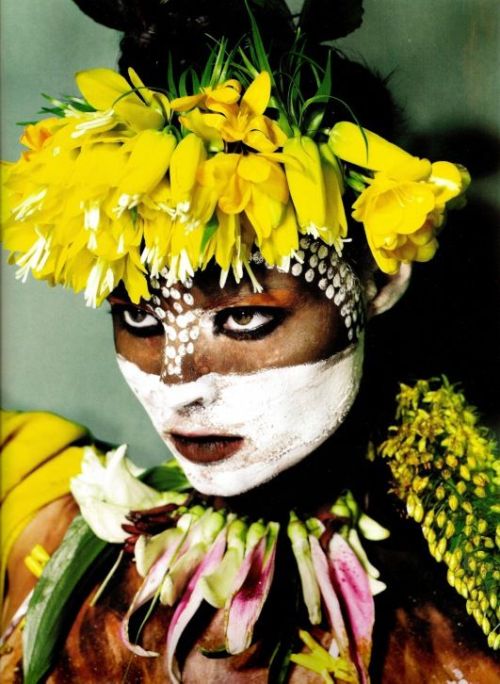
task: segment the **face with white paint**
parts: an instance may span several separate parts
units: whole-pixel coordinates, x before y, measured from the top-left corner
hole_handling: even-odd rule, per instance
[[[154,426],[183,467],[193,486],[203,493],[230,496],[239,494],[266,482],[310,454],[334,433],[352,406],[358,390],[362,372],[363,344],[363,301],[361,284],[347,264],[319,243],[307,244],[286,273],[257,264],[253,269],[264,291],[256,293],[250,281],[228,282],[221,290],[218,271],[197,273],[193,282],[168,286],[163,279],[151,281],[155,292],[150,302],[134,306],[118,290],[111,298],[118,363],[124,376],[150,416]]]

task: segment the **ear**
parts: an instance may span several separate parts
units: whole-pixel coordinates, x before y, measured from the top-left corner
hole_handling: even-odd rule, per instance
[[[376,315],[383,313],[393,307],[403,295],[407,289],[409,284],[412,270],[411,264],[406,264],[402,263],[400,269],[396,274],[388,276],[384,285],[376,291],[368,304],[368,317],[370,318]]]

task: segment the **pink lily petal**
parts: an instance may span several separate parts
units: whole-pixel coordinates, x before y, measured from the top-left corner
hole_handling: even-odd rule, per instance
[[[326,609],[331,627],[333,631],[334,637],[330,651],[332,655],[337,656],[340,652],[340,656],[350,661],[349,644],[349,640],[340,605],[332,580],[327,557],[321,547],[318,539],[314,536],[310,534],[309,538],[313,563],[320,590]]]
[[[260,615],[270,589],[274,573],[278,529],[277,527],[260,540],[245,558],[237,578],[235,585],[237,589],[230,601],[226,614],[226,648],[229,653],[234,654],[243,652],[250,646],[255,625]]]
[[[141,586],[135,595],[122,621],[120,628],[120,634],[123,644],[136,655],[144,657],[155,657],[159,655],[157,652],[146,650],[136,644],[130,642],[128,631],[130,618],[136,611],[148,601],[152,599],[159,588],[174,556],[178,550],[184,539],[185,535],[180,534],[178,538],[174,539],[157,561],[152,565],[145,578]]]
[[[171,619],[167,635],[167,656],[166,669],[171,680],[177,684],[181,683],[181,675],[175,654],[178,643],[187,625],[198,609],[203,600],[203,592],[200,582],[202,577],[214,571],[221,561],[224,554],[226,544],[227,526],[219,534],[200,565],[191,579]]]
[[[362,683],[369,682],[368,669],[371,654],[372,642],[372,634],[375,618],[374,600],[370,588],[368,576],[355,553],[341,535],[334,533],[329,546],[329,558],[335,582],[344,604],[349,620],[356,648],[356,659]]]

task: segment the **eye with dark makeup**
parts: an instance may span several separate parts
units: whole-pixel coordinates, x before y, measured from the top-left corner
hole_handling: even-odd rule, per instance
[[[150,337],[163,335],[164,331],[161,323],[155,316],[144,309],[133,305],[112,303],[111,308],[111,312],[114,322],[130,334],[139,337]]]
[[[270,307],[237,307],[223,309],[216,314],[214,321],[214,330],[215,334],[222,334],[228,337],[238,340],[255,340],[263,338],[272,333],[282,322],[286,316],[286,310],[280,308]]]

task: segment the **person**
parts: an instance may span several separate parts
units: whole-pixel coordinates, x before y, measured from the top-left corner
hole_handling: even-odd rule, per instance
[[[189,56],[181,29],[187,16],[169,14],[180,46],[178,66],[199,69],[192,91],[176,92],[174,79],[161,83],[167,65],[149,53],[145,64],[122,42],[129,81],[109,70],[82,71],[76,79],[84,99],[67,101],[62,119],[54,117],[26,129],[23,140],[30,151],[7,172],[10,216],[3,237],[21,272],[83,290],[90,305],[110,300],[119,368],[182,469],[166,465],[142,474],[127,461],[122,447],[101,458],[105,445],[88,448],[85,430],[56,417],[8,414],[5,435],[12,462],[24,451],[31,459],[8,495],[33,478],[46,485],[50,500],[34,503],[32,520],[16,520],[8,563],[7,637],[2,658],[8,678],[19,677],[20,641],[19,618],[27,611],[26,596],[34,586],[23,634],[25,681],[261,681],[369,681],[495,681],[499,672],[475,620],[495,647],[495,572],[489,551],[494,519],[491,446],[458,393],[445,383],[442,388],[423,382],[400,393],[401,426],[383,447],[395,488],[422,529],[434,558],[447,562],[449,582],[468,599],[467,612],[425,549],[419,530],[400,520],[381,464],[365,458],[371,397],[362,379],[365,330],[371,319],[393,306],[407,287],[412,262],[432,259],[447,204],[458,203],[468,183],[467,172],[456,164],[416,159],[371,131],[388,136],[395,118],[387,92],[370,73],[334,52],[297,41],[291,19],[277,3],[280,21],[271,60],[290,52],[290,64],[273,70],[250,12],[248,41],[239,52],[223,39],[207,57],[200,39]],[[361,122],[344,121],[345,104],[330,108],[330,71],[336,75],[335,97],[347,101]],[[354,194],[354,218],[363,223],[365,233],[347,219],[344,206]],[[472,507],[467,480],[480,490],[481,514]],[[432,429],[446,412],[449,421],[437,431],[419,424],[423,409]],[[62,496],[68,477],[81,469],[70,494]],[[28,570],[44,564],[52,556],[38,582]],[[147,35],[163,44],[162,23]],[[463,422],[470,450],[458,447]],[[456,544],[470,543],[460,564]],[[288,77],[300,73],[302,93]],[[259,14],[254,10],[261,27],[275,26]],[[230,20],[218,30],[232,36]],[[475,574],[471,559],[486,569]],[[370,90],[370,108],[361,102]],[[207,17],[202,31],[214,28]]]

